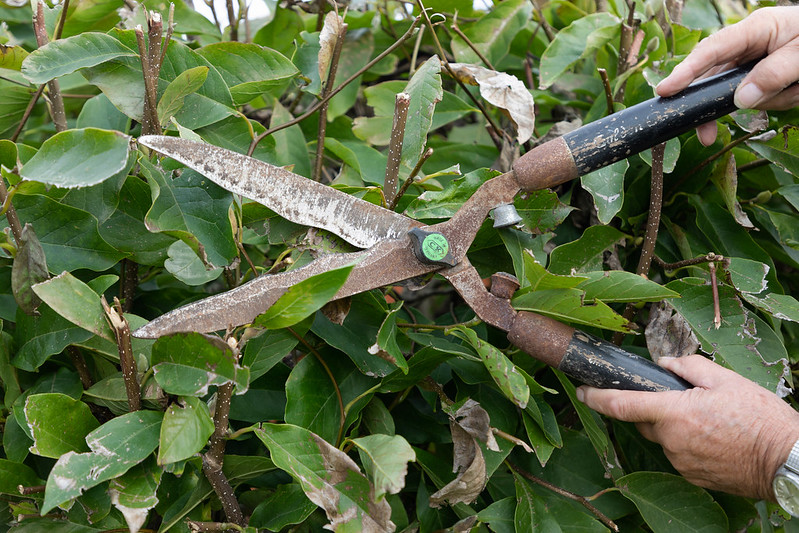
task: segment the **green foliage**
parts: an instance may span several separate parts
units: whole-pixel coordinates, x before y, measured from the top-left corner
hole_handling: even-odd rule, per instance
[[[389,194],[383,188],[398,92],[410,98],[399,161],[400,184],[417,170],[394,210],[428,225],[449,220],[487,180],[508,171],[520,152],[514,124],[503,108],[482,99],[478,87],[460,85],[440,58],[504,71],[523,81],[536,102],[533,143],[607,113],[599,67],[606,70],[618,110],[651,98],[653,86],[718,23],[739,20],[744,8],[723,2],[685,2],[681,26],[660,2],[637,2],[632,17],[644,40],[629,59],[618,61],[623,24],[629,19],[628,2],[506,0],[484,8],[453,0],[425,1],[434,22],[366,69],[410,28],[415,15],[395,0],[352,6],[343,16],[348,29],[339,59],[333,58],[336,15],[315,13],[324,2],[269,2],[270,20],[238,20],[238,40],[180,0],[174,3],[174,29],[147,99],[135,27],[156,20],[145,8],[159,12],[166,30],[170,3],[147,0],[131,11],[113,0],[70,1],[60,39],[53,39],[64,5],[42,6],[50,44],[37,47],[28,4],[0,1],[0,171],[5,188],[0,238],[0,495],[0,531],[189,531],[189,522],[237,522],[242,531],[319,530],[330,523],[336,531],[608,531],[615,523],[624,531],[793,531],[795,526],[764,503],[708,492],[675,475],[662,452],[628,425],[607,421],[577,400],[573,381],[518,351],[499,330],[482,323],[450,285],[433,275],[331,301],[361,263],[309,277],[270,296],[267,310],[257,296],[228,306],[255,306],[262,313],[250,323],[211,334],[183,332],[153,340],[129,336],[147,321],[260,276],[292,275],[324,254],[353,251],[334,236],[288,222],[265,207],[231,194],[201,174],[137,145],[145,117],[156,117],[165,134],[201,140],[264,160],[384,207]],[[666,143],[665,190],[654,262],[647,275],[636,274],[649,209],[651,154],[643,153],[557,187],[518,195],[514,202],[523,223],[498,230],[483,223],[467,256],[483,278],[499,271],[513,272],[522,284],[510,303],[610,339],[614,332],[643,331],[651,308],[666,300],[714,359],[775,392],[790,387],[799,357],[799,278],[799,116],[795,111],[723,118],[718,142],[705,149],[692,131]],[[713,252],[716,256],[720,327],[715,327],[714,295],[707,263],[680,263]],[[328,102],[321,135],[318,108],[322,97],[351,77],[352,81]],[[49,111],[63,99],[67,130],[57,132]],[[624,348],[643,355],[647,336],[627,335]],[[31,101],[40,85],[55,78],[61,87],[45,86],[47,99]],[[774,131],[736,142],[758,126]],[[159,58],[160,38],[147,59]],[[588,498],[585,507],[563,494]]]

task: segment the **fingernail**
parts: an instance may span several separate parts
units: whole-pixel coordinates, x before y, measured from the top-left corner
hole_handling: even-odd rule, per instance
[[[576,395],[577,399],[581,402],[585,402],[584,401],[585,392],[584,391],[581,387],[576,389]]]
[[[736,90],[734,97],[734,104],[740,109],[747,109],[752,108],[759,103],[763,96],[762,90],[755,83],[747,83]]]

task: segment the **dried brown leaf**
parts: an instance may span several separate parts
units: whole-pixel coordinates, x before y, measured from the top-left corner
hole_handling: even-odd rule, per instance
[[[430,496],[428,504],[432,507],[440,507],[445,503],[452,505],[459,503],[471,503],[476,499],[485,487],[487,480],[485,460],[481,449],[474,438],[467,433],[458,423],[451,421],[450,426],[452,434],[454,449],[453,470],[458,473],[455,479]]]
[[[656,362],[661,357],[679,357],[696,353],[699,347],[699,343],[697,338],[687,321],[667,301],[657,305],[653,305],[650,314],[650,320],[645,331],[645,336],[648,349],[652,358]]]
[[[351,297],[347,297],[331,301],[324,305],[321,310],[325,317],[332,322],[338,325],[342,325],[350,310],[351,306]]]
[[[517,133],[516,139],[521,145],[532,137],[535,125],[534,102],[532,95],[523,83],[513,75],[488,69],[474,65],[461,63],[451,63],[450,65],[456,77],[464,83],[479,86],[481,96],[491,104],[506,111],[516,127]]]
[[[454,414],[454,421],[471,436],[486,444],[488,449],[494,451],[500,451],[499,447],[495,439],[494,434],[490,426],[490,418],[486,410],[480,406],[478,402],[468,399]]]
[[[320,79],[323,85],[327,79],[330,64],[338,36],[343,26],[344,22],[343,18],[333,11],[329,11],[326,16],[323,27],[320,33],[319,41],[320,47],[318,54],[318,66]]]

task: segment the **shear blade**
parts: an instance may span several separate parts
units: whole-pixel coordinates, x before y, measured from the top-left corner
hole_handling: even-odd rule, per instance
[[[265,162],[216,146],[187,139],[165,136],[142,136],[138,142],[186,165],[227,190],[263,204],[282,217],[297,224],[325,229],[361,248],[368,248],[380,242],[404,237],[410,229],[422,225],[417,221]]]

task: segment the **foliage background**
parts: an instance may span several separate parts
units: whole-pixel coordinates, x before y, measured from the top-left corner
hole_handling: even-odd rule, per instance
[[[76,0],[42,7],[39,24],[31,24],[37,3],[0,1],[0,157],[6,225],[0,251],[0,372],[3,438],[0,456],[0,529],[57,531],[318,530],[332,520],[338,530],[579,531],[794,530],[776,506],[698,489],[677,476],[658,447],[644,440],[630,424],[603,419],[576,401],[570,380],[530,359],[478,320],[447,284],[435,279],[419,292],[396,286],[359,295],[346,305],[321,307],[342,281],[341,272],[315,278],[281,301],[278,312],[228,333],[228,342],[195,334],[131,341],[130,330],[169,310],[263,274],[305,264],[320,254],[348,249],[336,238],[290,224],[257,204],[233,196],[170,160],[160,160],[132,142],[144,132],[166,131],[246,153],[384,206],[394,192],[384,190],[395,95],[404,90],[411,98],[397,178],[404,183],[428,147],[433,150],[394,209],[429,223],[448,218],[478,185],[537,143],[609,112],[600,69],[605,69],[615,110],[651,98],[652,88],[702,37],[769,2],[557,1],[504,0],[483,11],[457,0],[429,0],[430,20],[420,16],[420,4],[384,0],[337,6],[325,2],[281,1],[270,20],[251,20],[231,1],[237,24],[221,29],[180,0],[174,4],[174,32],[168,32],[170,5],[159,0],[123,5],[113,0]],[[798,263],[799,149],[796,111],[723,118],[717,143],[705,149],[691,132],[665,144],[665,192],[653,266],[637,267],[650,207],[652,156],[644,153],[558,188],[526,195],[517,202],[524,224],[497,232],[487,222],[468,255],[484,277],[501,270],[515,273],[523,284],[513,306],[539,311],[609,339],[632,319],[639,333],[619,337],[628,350],[640,353],[664,343],[663,327],[643,328],[657,313],[718,361],[784,395],[793,385],[799,305],[793,297]],[[470,64],[513,75],[512,87],[462,84]],[[487,361],[513,362],[525,380],[512,382]],[[134,27],[152,35],[144,69]],[[351,76],[323,110],[293,123]],[[364,66],[399,41],[399,46],[366,70]],[[162,15],[165,50],[162,58],[157,15]],[[143,72],[151,72],[153,94],[146,94]],[[721,327],[714,328],[714,284]],[[425,28],[402,41],[412,24]],[[254,144],[256,136],[291,122]],[[669,349],[691,350],[689,339]]]

